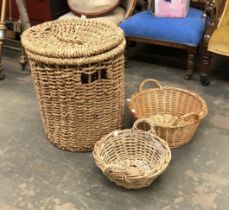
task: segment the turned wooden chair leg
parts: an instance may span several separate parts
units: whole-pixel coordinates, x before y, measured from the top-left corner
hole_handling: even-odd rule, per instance
[[[3,45],[3,41],[0,41],[0,80],[4,80],[5,77],[3,73],[2,60],[2,55]]]
[[[202,69],[200,77],[201,84],[204,86],[206,86],[210,84],[208,77],[210,63],[211,59],[211,55],[209,54],[204,54],[202,57]]]
[[[2,66],[2,64],[0,64],[0,80],[4,80],[5,78],[5,76],[2,71],[3,71]]]
[[[192,78],[194,66],[195,54],[196,53],[190,52],[188,54],[187,69],[186,75],[185,78],[186,80],[190,80]]]
[[[25,70],[25,67],[27,63],[27,58],[24,47],[21,45],[21,54],[19,58],[19,61],[22,67],[22,70]]]
[[[3,49],[3,44],[5,37],[6,28],[5,23],[6,6],[6,0],[2,0],[2,4],[0,21],[0,80],[3,80],[5,77],[3,73],[2,61]]]

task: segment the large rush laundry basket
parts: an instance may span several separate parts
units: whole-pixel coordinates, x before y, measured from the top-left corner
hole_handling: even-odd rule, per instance
[[[48,22],[31,28],[24,32],[22,36],[22,42],[30,61],[33,82],[40,106],[42,119],[48,139],[51,143],[64,150],[73,151],[91,151],[95,143],[104,135],[123,126],[124,104],[124,57],[125,41],[123,33],[119,28],[114,25],[104,23],[93,20],[78,19],[76,20],[61,20]]]

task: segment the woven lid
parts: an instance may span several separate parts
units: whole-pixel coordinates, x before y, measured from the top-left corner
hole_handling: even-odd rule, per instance
[[[107,54],[103,55],[104,59],[112,53],[120,53],[117,51],[123,50],[124,46],[118,47],[121,45],[125,45],[125,41],[123,31],[115,25],[101,22],[93,20],[83,19],[77,19],[75,20],[59,20],[48,22],[32,27],[24,32],[22,36],[22,43],[30,57],[32,56],[37,59],[41,60],[45,59],[57,60],[54,62],[55,64],[58,59],[62,59],[64,63],[69,63],[67,59],[88,59],[92,58],[94,59],[98,56],[102,54]]]
[[[68,0],[68,4],[71,11],[78,15],[84,15],[88,17],[97,17],[105,14],[110,12],[116,8],[119,4],[121,0],[89,0],[85,1],[79,0]]]

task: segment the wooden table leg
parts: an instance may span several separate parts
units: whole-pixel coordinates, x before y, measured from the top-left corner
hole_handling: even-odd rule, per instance
[[[3,49],[3,40],[0,40],[0,80],[4,80],[5,77],[3,73],[2,60],[2,55],[3,51],[2,53]]]

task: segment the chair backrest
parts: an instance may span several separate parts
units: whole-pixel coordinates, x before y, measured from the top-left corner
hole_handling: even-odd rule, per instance
[[[50,9],[51,11],[51,15],[52,19],[56,19],[60,17],[62,15],[68,12],[69,10],[68,3],[67,5],[67,0],[49,0]],[[121,6],[127,10],[131,9],[133,0],[122,0],[121,2]]]
[[[225,0],[223,3],[221,0],[221,7],[222,5],[221,12],[221,13],[219,17],[220,19],[218,27],[229,25],[229,0]]]
[[[127,8],[128,6],[129,0],[123,0],[121,1],[121,5],[123,8]]]
[[[199,9],[204,9],[206,4],[208,0],[190,0],[190,5],[196,7],[201,8]]]
[[[124,19],[125,19],[130,16],[131,16],[134,11],[137,1],[138,0],[122,0],[121,2],[121,6],[126,10],[126,14]]]
[[[52,20],[54,20],[58,18],[62,15],[67,13],[68,11],[69,13],[69,8],[66,0],[57,0],[59,1],[53,0],[49,0],[50,11]]]

